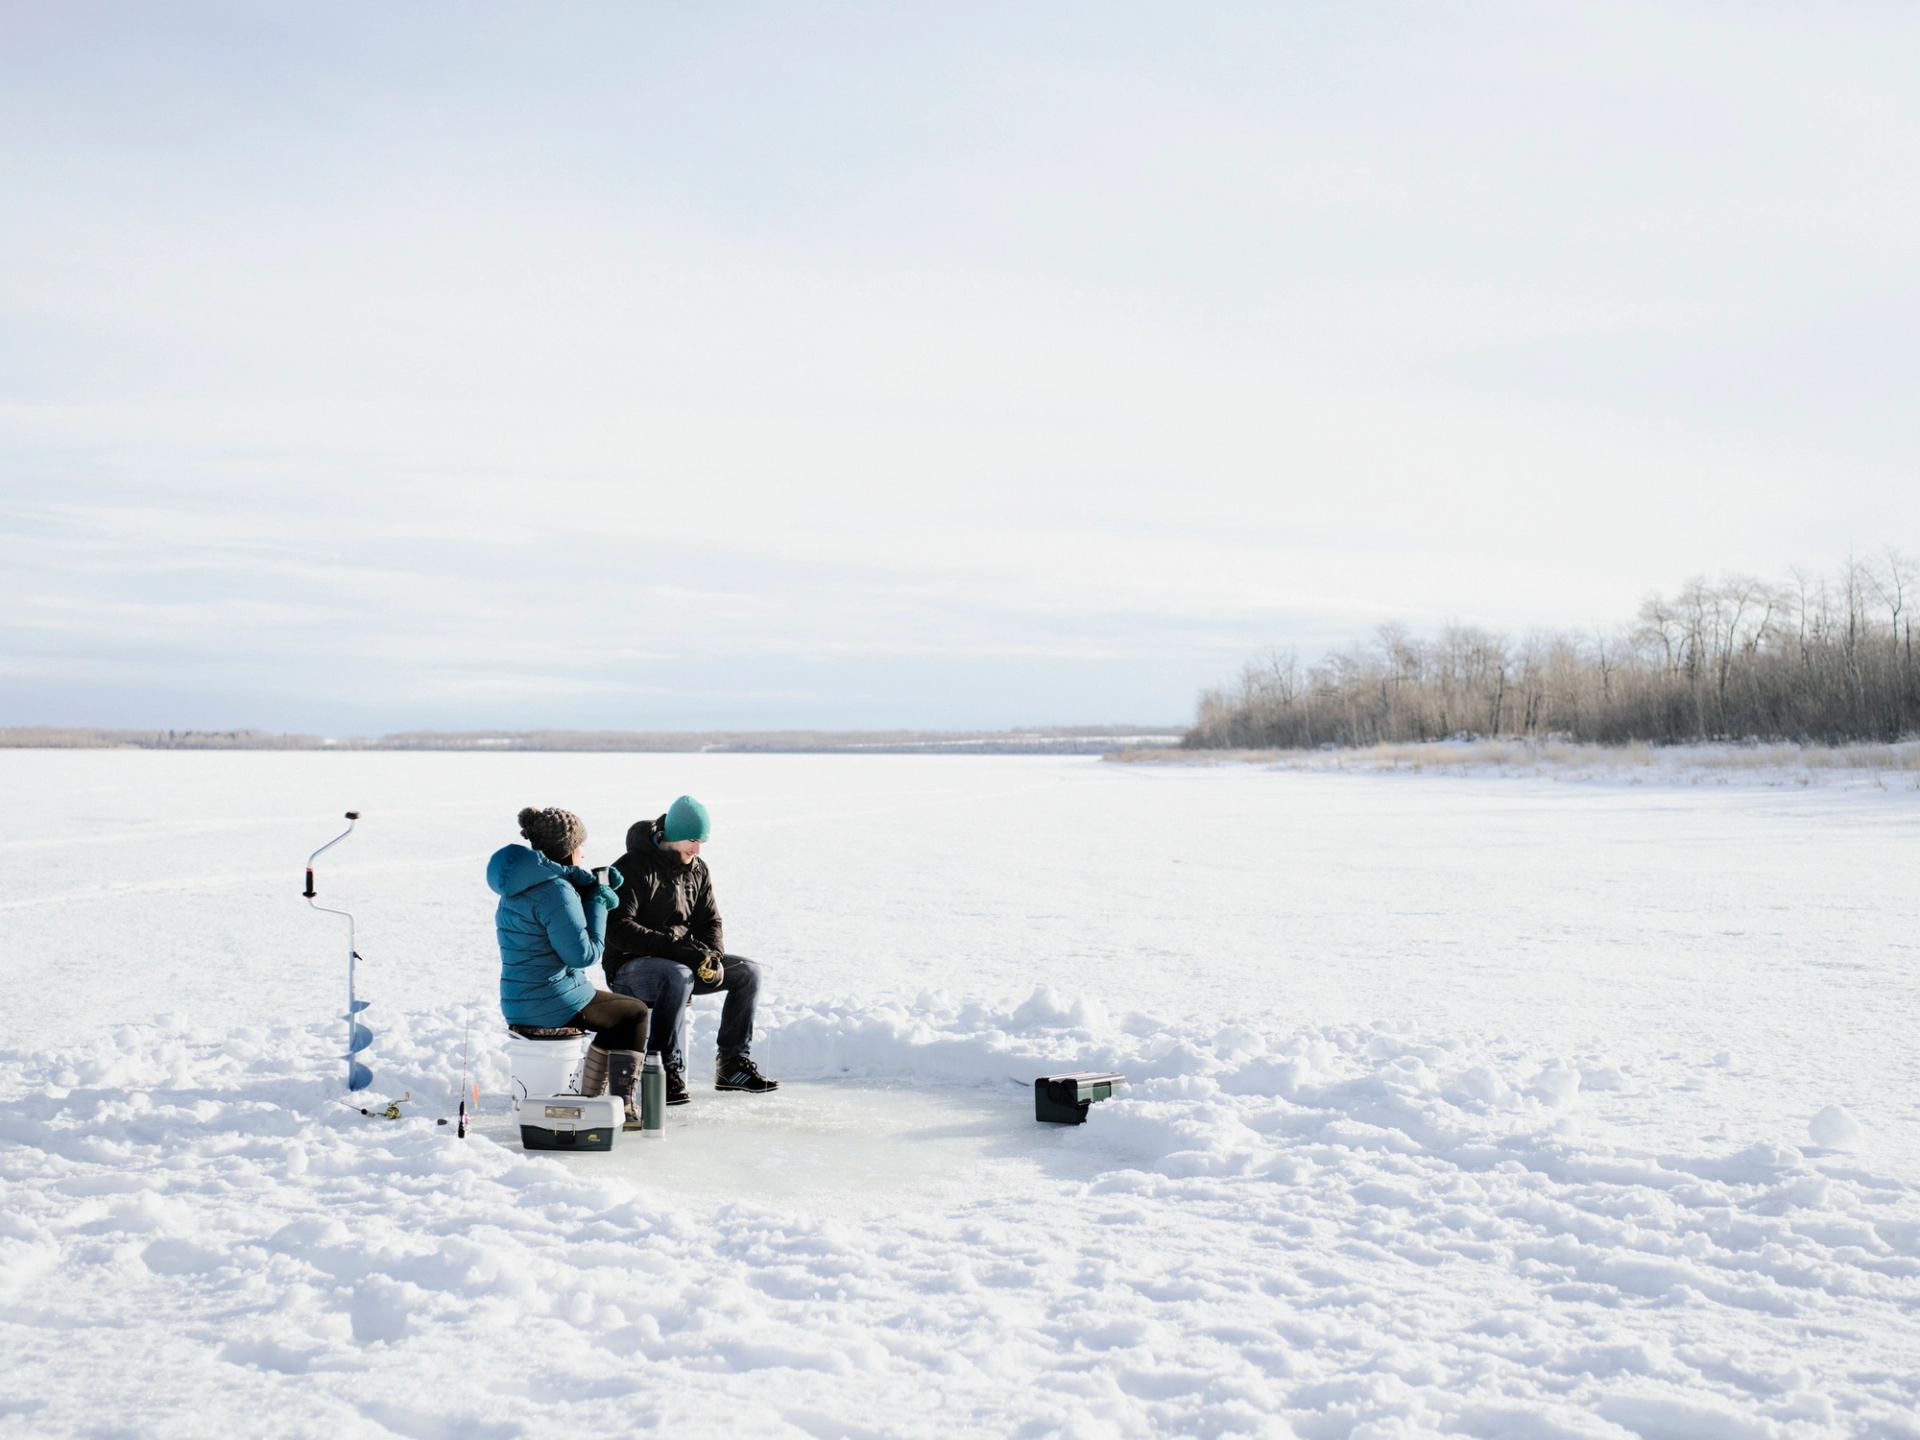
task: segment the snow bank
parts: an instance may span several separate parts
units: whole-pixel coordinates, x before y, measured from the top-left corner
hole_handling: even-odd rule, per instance
[[[476,1138],[462,1144],[430,1117],[452,1103],[467,1026],[458,1007],[390,1016],[374,1051],[382,1093],[411,1092],[413,1119],[369,1120],[325,1093],[337,1039],[327,1028],[260,1027],[227,1038],[132,1027],[49,1051],[2,1053],[0,1334],[11,1356],[0,1408],[40,1434],[82,1433],[101,1412],[141,1416],[148,1435],[200,1435],[272,1415],[274,1433],[527,1436],[617,1426],[674,1433],[1080,1435],[1823,1435],[1845,1428],[1914,1435],[1913,1313],[1920,1304],[1920,1205],[1912,1188],[1765,1141],[1710,1156],[1642,1154],[1581,1139],[1582,1068],[1562,1057],[1362,1026],[1277,1028],[1115,1016],[1042,987],[1004,1007],[928,992],[912,1005],[829,1005],[789,1012],[760,1047],[786,1077],[905,1077],[952,1087],[1020,1087],[1060,1066],[1119,1068],[1133,1083],[1077,1130],[1022,1128],[1006,1144],[1033,1147],[1035,1178],[1021,1194],[983,1193],[943,1213],[887,1214],[884,1194],[849,1194],[822,1211],[741,1200],[688,1210],[661,1178],[618,1179]],[[504,1090],[504,1043],[491,1025],[470,1034],[482,1088]],[[1047,1152],[1075,1155],[1087,1180],[1046,1174]]]

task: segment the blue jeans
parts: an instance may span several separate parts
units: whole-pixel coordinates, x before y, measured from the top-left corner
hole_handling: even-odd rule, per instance
[[[725,992],[716,1048],[721,1056],[749,1056],[760,971],[755,961],[727,953],[723,958],[724,977],[718,985],[698,981],[690,968],[668,959],[656,957],[633,957],[620,966],[610,984],[616,992],[646,1001],[650,1011],[649,1049],[662,1055],[664,1064],[685,1070],[685,1057],[682,1051],[682,1019],[691,996]]]

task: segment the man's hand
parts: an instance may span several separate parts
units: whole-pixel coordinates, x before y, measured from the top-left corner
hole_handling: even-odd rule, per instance
[[[671,958],[690,967],[702,983],[718,984],[725,974],[720,952],[690,938],[683,936],[674,940],[669,951]]]
[[[683,927],[676,927],[666,932],[668,937],[663,953],[668,957],[691,967],[697,966],[708,952],[708,947],[688,937]]]

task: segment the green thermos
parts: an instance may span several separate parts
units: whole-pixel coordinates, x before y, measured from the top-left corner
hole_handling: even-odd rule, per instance
[[[640,1081],[641,1138],[661,1138],[664,1132],[665,1088],[664,1070],[661,1057],[657,1052],[646,1053]]]

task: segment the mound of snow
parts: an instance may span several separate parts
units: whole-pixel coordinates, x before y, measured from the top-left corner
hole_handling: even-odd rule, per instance
[[[1864,1137],[1864,1130],[1847,1109],[1837,1104],[1830,1104],[1821,1109],[1809,1122],[1808,1133],[1815,1144],[1825,1148],[1837,1150],[1851,1150],[1856,1148]]]

